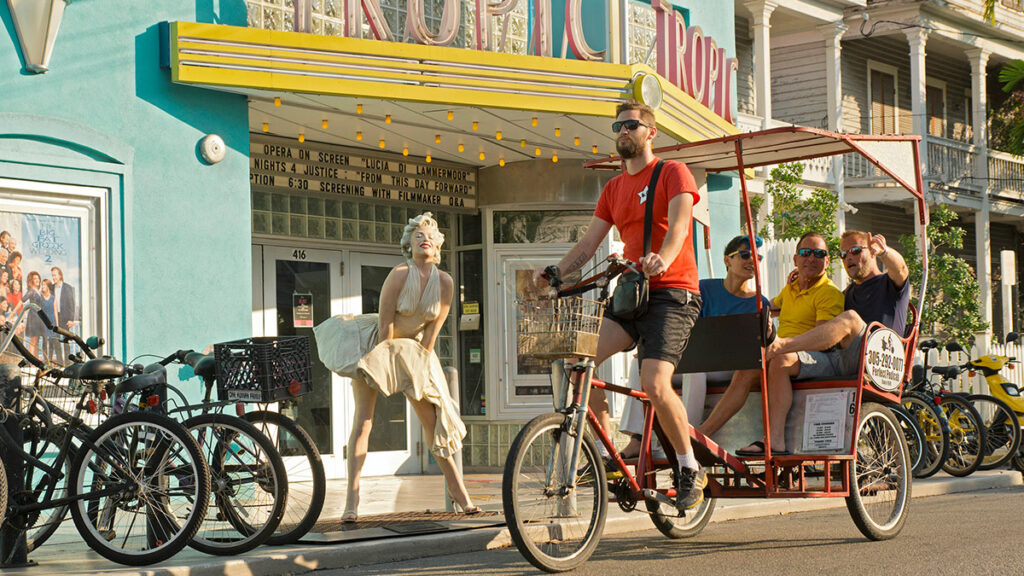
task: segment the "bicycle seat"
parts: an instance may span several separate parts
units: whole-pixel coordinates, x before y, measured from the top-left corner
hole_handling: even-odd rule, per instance
[[[957,366],[937,366],[932,368],[933,373],[937,374],[945,378],[952,378],[957,376],[960,372],[960,368]]]
[[[143,391],[158,386],[166,385],[166,371],[153,371],[133,376],[124,380],[119,383],[115,391],[117,395],[125,393]]]
[[[81,363],[76,363],[65,367],[61,370],[66,378],[74,380],[77,379],[81,379],[80,373],[82,368],[85,365]]]
[[[85,380],[104,380],[123,377],[125,374],[125,365],[122,363],[112,358],[96,358],[88,361],[81,365],[77,378]]]
[[[924,350],[928,350],[938,348],[938,340],[934,339],[921,340],[918,345],[919,349]]]
[[[210,380],[214,378],[216,374],[216,363],[214,355],[205,355],[193,365],[193,369],[194,373],[205,380]]]

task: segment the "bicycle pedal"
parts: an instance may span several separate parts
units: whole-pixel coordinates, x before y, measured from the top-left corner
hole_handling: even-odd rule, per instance
[[[675,510],[676,508],[675,500],[653,489],[644,489],[642,493],[645,500],[651,502],[668,506]],[[679,511],[679,517],[685,517],[685,511]]]
[[[109,542],[116,538],[116,531],[111,529],[99,529],[98,532],[101,537],[105,540]]]

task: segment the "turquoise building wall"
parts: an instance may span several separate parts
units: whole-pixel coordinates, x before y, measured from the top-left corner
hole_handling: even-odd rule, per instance
[[[159,67],[159,21],[188,20],[245,26],[247,16],[243,0],[163,0],[154,3],[129,0],[71,2],[66,8],[47,74],[25,73],[14,24],[5,2],[0,8],[4,30],[0,50],[0,177],[111,188],[108,215],[108,299],[104,323],[110,326],[109,352],[128,358],[141,353],[166,354],[178,348],[200,348],[212,343],[251,334],[251,245],[248,170],[248,109],[245,97],[171,84],[169,72]],[[219,134],[227,144],[227,157],[218,164],[206,165],[199,156],[197,144],[205,134]]]

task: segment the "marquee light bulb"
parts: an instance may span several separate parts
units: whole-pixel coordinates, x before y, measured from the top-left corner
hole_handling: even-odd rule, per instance
[[[442,135],[439,134],[435,135],[435,143],[436,143],[440,144],[442,140],[441,136]]]
[[[575,146],[579,146],[580,144],[580,139],[577,135],[575,138],[574,136],[574,141],[573,141]]]
[[[598,147],[597,145],[593,145],[592,148],[592,152],[593,154],[597,154],[598,152]]]
[[[299,133],[298,137],[298,141],[302,144],[305,140],[304,134],[303,133]]]
[[[465,148],[463,144],[459,142],[458,146],[458,150],[459,152],[463,152]]]
[[[477,131],[479,127],[479,125],[478,121],[473,121],[472,124],[472,130]]]
[[[505,163],[505,159],[502,157],[500,157],[499,160],[499,166],[504,167],[506,162]]]
[[[557,163],[558,161],[558,157],[557,153],[554,153],[552,157],[552,161],[553,163]]]
[[[409,155],[409,150],[407,146],[405,146],[402,151],[404,157]]]
[[[392,118],[390,114],[387,114],[385,117],[385,123],[387,124],[391,124],[392,122]]]
[[[386,144],[384,139],[380,139],[379,142],[379,148],[383,149],[384,148],[386,147]]]
[[[432,161],[432,156],[428,153],[425,158],[425,160],[427,163],[431,163]]]
[[[451,121],[454,119],[454,112],[450,110],[447,113],[447,118],[450,122]]]
[[[532,117],[531,121],[531,125],[534,127],[538,126],[538,118],[536,117]]]
[[[357,131],[356,134],[356,139],[357,141],[361,141],[363,138],[363,134],[361,131]]]
[[[495,138],[498,140],[502,140],[503,136],[502,132],[500,130],[496,132]]]
[[[526,146],[526,140],[524,139],[520,141],[520,146],[521,148],[525,148]]]
[[[554,131],[556,137],[560,137],[561,133],[560,128],[558,128],[556,127]]]
[[[357,104],[356,109],[357,114],[362,114],[363,112],[363,104]]]
[[[328,129],[328,121],[327,119],[323,119],[321,125],[324,130]]]
[[[262,130],[264,133],[269,132],[269,125],[267,122],[263,122],[262,125]]]
[[[538,146],[535,150],[535,156],[540,156],[542,152],[541,148],[539,147]]]
[[[481,161],[485,160],[486,156],[485,157],[485,152],[481,151],[479,154],[479,158]]]
[[[274,103],[275,107],[279,107],[282,105],[281,98],[279,97],[275,97],[274,99]]]

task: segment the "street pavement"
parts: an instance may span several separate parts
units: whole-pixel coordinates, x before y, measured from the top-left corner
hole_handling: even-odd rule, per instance
[[[1024,486],[915,499],[905,527],[895,539],[879,542],[868,541],[858,531],[844,508],[709,524],[701,534],[687,540],[669,540],[653,529],[603,538],[593,556],[585,564],[570,573],[574,576],[618,576],[668,574],[786,576],[797,574],[826,574],[830,576],[861,576],[865,574],[898,574],[902,576],[1006,575],[1024,572],[1024,549],[1019,542]],[[510,576],[542,574],[525,561],[514,547],[500,550],[465,553],[337,570],[317,571],[315,576],[418,576],[477,575]]]
[[[344,481],[329,481],[327,502],[317,532],[295,546],[263,547],[236,557],[213,557],[188,549],[159,565],[139,568],[125,567],[107,561],[87,548],[68,519],[50,541],[29,557],[39,563],[36,567],[3,569],[4,576],[67,576],[73,574],[171,576],[250,576],[254,574],[299,574],[318,570],[347,569],[371,571],[392,562],[413,561],[413,566],[445,565],[446,559],[426,560],[435,556],[496,551],[496,557],[522,559],[514,549],[499,551],[512,545],[501,515],[501,474],[467,474],[468,490],[487,513],[478,518],[444,514],[443,483],[440,476],[410,476],[365,478],[360,522],[355,529],[338,530],[344,495]],[[840,508],[842,538],[858,542],[863,540],[847,514],[843,499],[750,499],[720,500],[708,529],[736,520]],[[940,473],[934,478],[913,481],[912,519],[920,502],[943,494],[1012,488],[1023,485],[1021,473],[1014,471],[979,472],[965,478],[953,478]],[[649,531],[652,525],[647,514],[628,514],[611,505],[604,533],[609,543],[618,541],[617,535]],[[418,520],[432,520],[439,533],[408,535],[389,528],[380,515],[418,511]],[[951,507],[950,516],[936,523],[932,529],[956,531],[964,511]],[[754,542],[783,538],[779,531],[784,524],[766,526]],[[521,572],[530,568],[523,562],[510,568]],[[1019,501],[1005,507],[1016,511],[1024,509]],[[616,545],[603,542],[599,553]],[[427,508],[437,514],[421,514]]]

